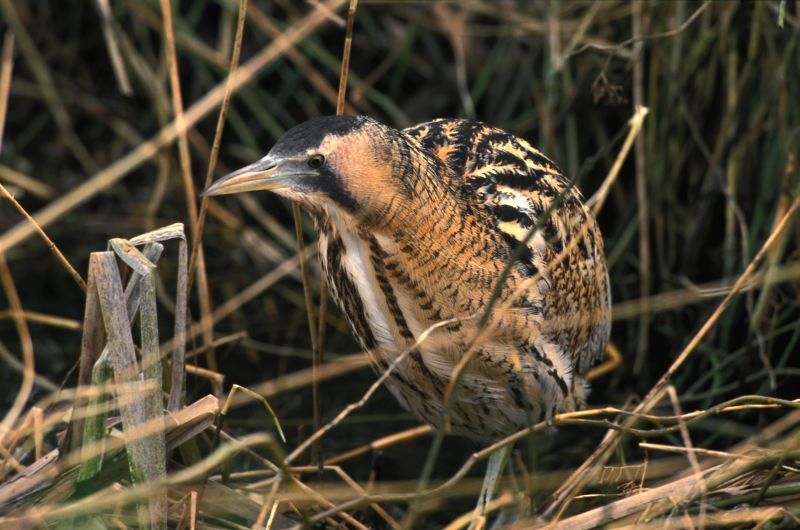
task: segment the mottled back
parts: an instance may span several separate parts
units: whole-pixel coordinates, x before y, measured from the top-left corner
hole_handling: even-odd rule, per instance
[[[524,140],[501,130],[476,121],[457,119],[437,119],[401,131],[445,163],[460,182],[459,191],[465,202],[476,201],[490,210],[489,221],[494,223],[512,248],[516,248],[527,240],[517,267],[527,275],[538,274],[548,283],[541,310],[545,325],[543,330],[572,360],[576,374],[583,375],[605,351],[610,329],[610,291],[601,235],[593,217],[585,206],[580,193],[554,163]]]

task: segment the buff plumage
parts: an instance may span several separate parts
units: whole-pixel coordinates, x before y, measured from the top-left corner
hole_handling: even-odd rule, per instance
[[[386,384],[400,402],[427,422],[479,440],[493,440],[583,404],[587,389],[585,373],[604,353],[610,330],[609,286],[601,235],[579,192],[551,161],[521,138],[475,121],[442,118],[400,131],[366,118],[343,117],[314,119],[288,132],[256,169],[266,175],[288,161],[321,166],[279,186],[264,186],[304,205],[314,218],[320,234],[320,256],[333,295],[378,373],[393,367]],[[219,183],[220,193],[237,192],[237,174],[248,175],[250,189],[255,169],[246,169]],[[466,366],[457,392],[448,387],[460,361]],[[445,420],[446,399],[454,398]]]

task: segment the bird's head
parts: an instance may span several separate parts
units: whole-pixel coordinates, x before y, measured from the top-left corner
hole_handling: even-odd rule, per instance
[[[206,197],[252,191],[271,191],[301,204],[314,211],[341,211],[360,219],[384,215],[390,207],[401,183],[396,153],[400,133],[369,118],[346,116],[314,118],[296,126],[282,136],[265,157],[216,181],[203,192]]]

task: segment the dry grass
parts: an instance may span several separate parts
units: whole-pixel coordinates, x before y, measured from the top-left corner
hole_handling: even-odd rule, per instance
[[[0,424],[0,527],[290,528],[316,525],[355,528],[467,528],[485,460],[500,446],[516,447],[488,521],[513,527],[776,528],[800,525],[800,294],[799,286],[800,132],[800,6],[792,1],[733,2],[388,2],[220,0],[216,2],[27,2],[0,0],[4,32],[0,71],[0,367],[3,420]],[[538,424],[484,449],[431,430],[403,412],[366,367],[339,312],[329,306],[316,262],[313,230],[298,210],[272,196],[244,196],[218,201],[197,198],[197,190],[233,167],[260,156],[283,130],[312,115],[361,112],[398,127],[440,116],[472,116],[526,137],[557,161],[591,200],[605,236],[615,303],[613,341],[625,362],[596,372],[590,408]],[[457,397],[458,372],[448,392]]]

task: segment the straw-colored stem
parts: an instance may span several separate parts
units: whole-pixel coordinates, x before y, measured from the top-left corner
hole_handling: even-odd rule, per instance
[[[20,299],[4,254],[0,252],[0,280],[11,309],[15,312],[14,322],[21,346],[24,368],[22,382],[11,406],[0,423],[0,446],[2,446],[9,431],[21,414],[33,388],[36,372],[32,338],[26,321],[22,316],[23,310]]]

